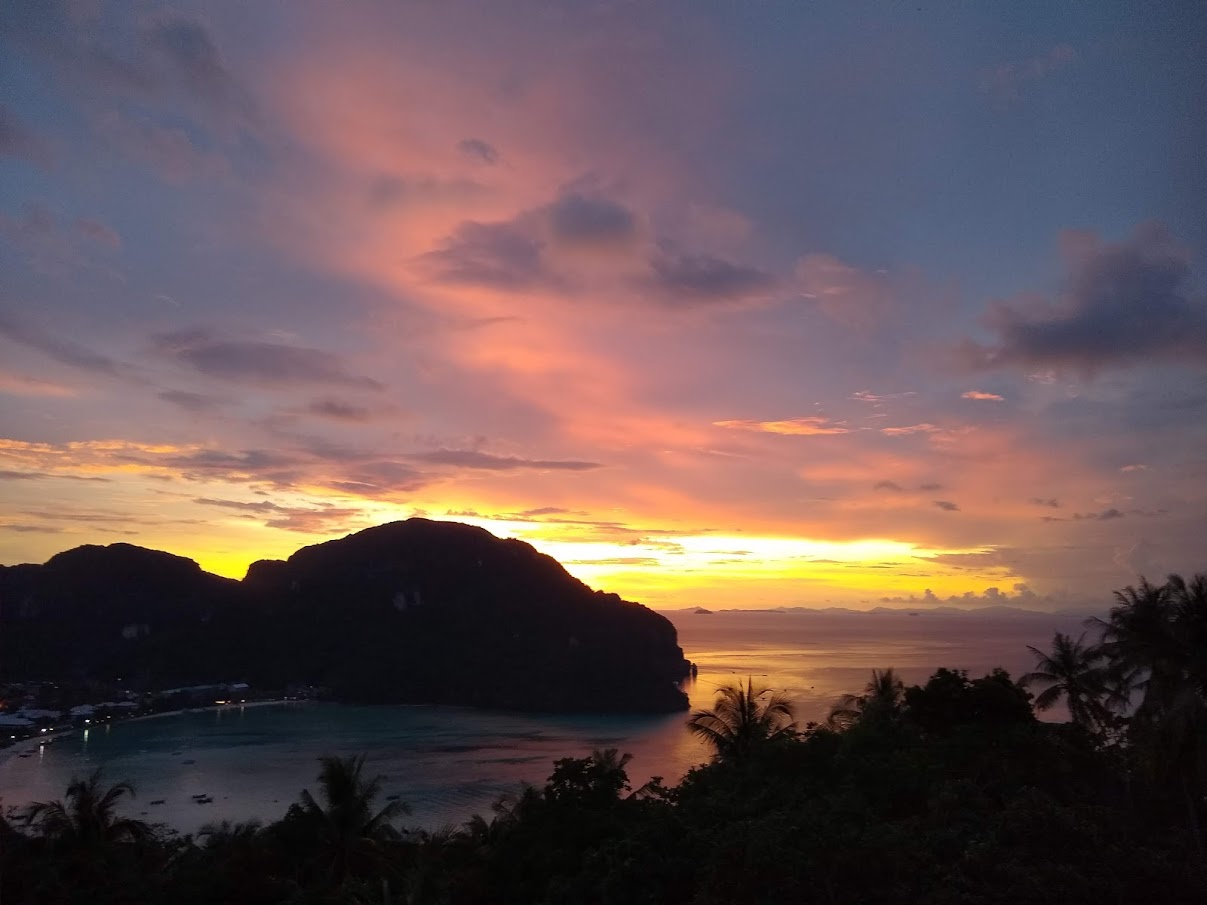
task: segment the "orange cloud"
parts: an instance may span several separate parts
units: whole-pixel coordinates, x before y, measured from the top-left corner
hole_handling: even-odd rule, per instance
[[[795,419],[776,421],[732,420],[712,422],[716,426],[732,429],[795,436],[837,435],[850,433],[850,429],[833,423],[822,417],[808,417]]]
[[[920,423],[918,424],[896,427],[880,428],[879,432],[888,436],[905,436],[920,433],[936,433],[941,429],[932,423]]]

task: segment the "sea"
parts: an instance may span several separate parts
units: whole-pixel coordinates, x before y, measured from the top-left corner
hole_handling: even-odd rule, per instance
[[[656,775],[673,784],[710,754],[685,728],[685,716],[539,715],[432,706],[350,706],[317,701],[235,706],[125,721],[61,733],[48,745],[31,740],[0,751],[0,805],[7,813],[33,802],[61,798],[70,780],[102,767],[105,782],[130,781],[137,795],[123,805],[126,813],[189,834],[214,821],[277,820],[305,788],[316,792],[319,756],[366,754],[368,774],[382,777],[382,794],[405,802],[411,810],[403,825],[431,829],[462,823],[475,813],[487,815],[498,796],[547,780],[556,759],[587,756],[593,749],[615,748],[633,755],[628,772],[634,789]],[[1000,665],[1016,677],[1033,669],[1035,657],[1027,645],[1047,649],[1056,630],[1077,635],[1084,631],[1084,615],[991,611],[858,612],[793,610],[784,612],[665,613],[675,623],[685,655],[698,666],[698,676],[686,685],[693,710],[712,706],[718,686],[739,681],[786,692],[795,701],[798,723],[823,720],[838,696],[860,691],[874,669],[894,668],[907,684],[922,683],[938,666],[965,669],[975,678]],[[1058,720],[1066,716],[1056,709],[1043,717]]]

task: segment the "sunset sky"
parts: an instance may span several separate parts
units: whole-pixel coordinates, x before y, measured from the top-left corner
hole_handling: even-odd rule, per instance
[[[412,514],[466,521],[531,542],[591,584],[658,607],[922,605],[954,597],[1053,609],[1099,603],[1138,576],[1207,569],[1207,4],[1169,3],[512,2],[6,3],[0,6],[0,564],[36,561],[82,543],[131,542],[192,557],[208,569],[240,578],[249,562]]]

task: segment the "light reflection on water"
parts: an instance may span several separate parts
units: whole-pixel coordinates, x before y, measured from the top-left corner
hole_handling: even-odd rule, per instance
[[[384,794],[397,795],[413,807],[409,823],[432,827],[461,822],[524,781],[542,783],[556,758],[585,755],[593,748],[616,747],[634,754],[629,773],[635,787],[657,774],[672,782],[708,755],[683,728],[684,714],[661,717],[533,715],[482,712],[450,707],[346,707],[329,704],[233,708],[106,726],[104,732],[78,731],[38,750],[38,757],[18,758],[17,749],[0,753],[0,795],[6,808],[62,796],[70,777],[104,766],[107,781],[130,780],[139,792],[127,811],[190,833],[211,820],[277,819],[305,787],[313,788],[319,754],[368,753],[370,773],[384,775]],[[693,708],[711,706],[717,686],[752,675],[756,684],[787,690],[798,703],[800,722],[822,719],[837,695],[861,688],[872,668],[895,667],[907,683],[922,682],[939,664],[966,669],[975,677],[1000,664],[1016,675],[1033,667],[1027,644],[1045,648],[1054,630],[1080,633],[1080,619],[1069,617],[1020,617],[869,614],[674,614],[684,652],[699,665],[699,678],[687,687]],[[195,805],[193,795],[212,795],[213,805]]]

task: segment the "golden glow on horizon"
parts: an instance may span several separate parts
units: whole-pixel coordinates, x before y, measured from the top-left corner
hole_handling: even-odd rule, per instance
[[[262,485],[251,493],[232,493],[230,483],[183,477],[166,468],[163,482],[126,471],[127,464],[101,458],[79,461],[78,452],[106,450],[175,453],[183,448],[112,441],[60,445],[77,453],[74,461],[20,463],[28,467],[41,464],[65,475],[107,470],[109,483],[70,482],[63,493],[88,505],[66,505],[51,516],[59,530],[41,539],[45,557],[80,543],[132,542],[192,558],[208,571],[240,580],[255,559],[286,559],[301,547],[415,515],[475,524],[498,536],[519,538],[561,562],[570,573],[596,588],[659,607],[702,605],[730,607],[852,603],[922,594],[928,589],[943,597],[1011,585],[1022,578],[997,565],[974,571],[945,564],[944,555],[985,554],[991,548],[936,546],[885,537],[833,539],[816,536],[788,536],[781,526],[752,527],[751,532],[692,530],[711,521],[707,510],[687,511],[692,500],[643,494],[643,511],[678,511],[679,518],[665,519],[622,508],[525,509],[513,500],[480,498],[478,494],[429,498],[408,505],[335,493],[316,482],[305,490],[281,491]],[[28,516],[38,516],[37,481],[20,481]],[[147,514],[114,515],[109,500],[135,501]],[[7,449],[30,453],[36,445],[8,442]]]

